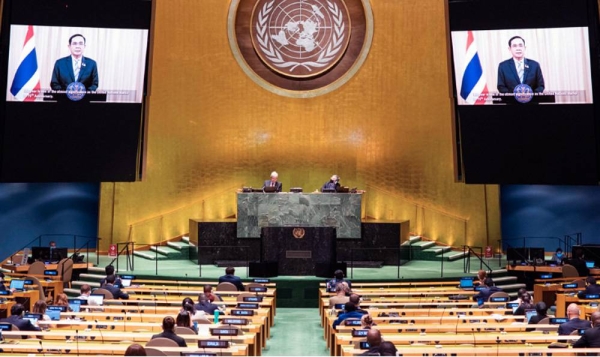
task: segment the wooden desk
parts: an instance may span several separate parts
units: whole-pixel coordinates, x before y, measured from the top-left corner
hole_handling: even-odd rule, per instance
[[[562,284],[534,284],[534,301],[543,301],[547,306],[551,306],[555,305],[556,301],[557,294],[568,292],[576,292],[582,289],[582,288],[563,289]],[[557,316],[563,316],[562,314]]]
[[[469,347],[452,345],[439,345],[435,346],[431,345],[425,346],[416,345],[404,347],[399,351],[402,355],[407,357],[412,356],[416,357],[427,356],[453,356],[462,357],[485,356],[508,357],[531,356],[566,356],[570,357],[578,355],[586,355],[587,353],[596,354],[600,353],[600,348],[577,348],[559,348],[549,349],[545,346],[535,345],[505,345],[495,344],[497,345],[473,346]],[[365,350],[354,349],[353,346],[344,346],[342,356],[358,356],[365,352]]]
[[[564,294],[556,294],[556,317],[566,317],[566,309],[570,303],[577,303],[580,307],[580,318],[585,319],[585,310],[583,307],[591,302],[600,302],[600,299],[593,300],[589,300],[579,299],[576,295],[572,296]]]
[[[11,307],[15,304],[15,302],[11,300],[7,300],[6,302],[0,304],[0,318],[5,318],[11,315],[10,312]]]
[[[3,264],[0,266],[4,269],[9,270],[14,273],[27,273],[29,269],[29,264],[22,265],[14,264]],[[76,263],[72,266],[74,270],[82,270],[87,269],[94,265],[91,263]],[[56,270],[59,264],[45,264],[46,270]]]
[[[518,265],[507,265],[506,268],[509,271],[535,272],[542,273],[558,273],[562,274],[562,266],[548,266]],[[594,268],[590,270],[590,275],[600,275],[600,268]],[[574,280],[578,278],[572,278]]]

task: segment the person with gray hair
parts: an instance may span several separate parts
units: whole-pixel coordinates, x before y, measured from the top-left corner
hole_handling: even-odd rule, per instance
[[[270,179],[264,181],[263,190],[267,187],[275,187],[275,192],[281,192],[282,190],[282,183],[278,181],[278,173],[275,171],[273,171],[270,176]]]
[[[591,327],[591,322],[587,320],[580,319],[580,309],[578,305],[574,303],[572,303],[567,307],[566,316],[569,320],[563,324],[559,325],[558,332],[559,335],[568,335],[572,332],[576,330],[583,329],[587,329]]]
[[[335,174],[331,176],[330,180],[325,183],[322,187],[322,192],[330,191],[334,190],[335,192],[340,187],[339,180],[340,182],[340,177]]]

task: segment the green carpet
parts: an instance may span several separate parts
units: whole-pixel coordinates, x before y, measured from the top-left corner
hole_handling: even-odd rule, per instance
[[[275,324],[271,330],[271,338],[267,343],[267,347],[262,351],[263,356],[329,356],[329,351],[323,338],[323,329],[320,325],[320,319],[318,309],[314,308],[278,308],[275,320]]]

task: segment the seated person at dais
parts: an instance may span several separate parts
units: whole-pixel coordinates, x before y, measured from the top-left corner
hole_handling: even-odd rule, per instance
[[[341,282],[336,285],[336,295],[332,296],[329,300],[329,306],[330,308],[334,308],[336,304],[344,304],[349,301],[349,296],[346,295],[347,291],[348,291],[348,287],[346,282]]]
[[[40,331],[40,328],[33,325],[30,320],[23,318],[23,314],[25,310],[24,306],[19,303],[15,303],[11,308],[11,316],[1,319],[0,321],[10,323],[16,326],[19,330],[24,331]]]
[[[344,313],[339,315],[337,319],[333,322],[333,327],[335,330],[337,326],[345,320],[349,318],[355,318],[359,319],[362,317],[363,313],[358,312],[357,309],[356,305],[351,302],[347,302],[345,305],[344,309]]]
[[[575,348],[600,348],[600,311],[594,311],[591,316],[593,327],[586,330],[579,340],[576,341],[573,346]]]

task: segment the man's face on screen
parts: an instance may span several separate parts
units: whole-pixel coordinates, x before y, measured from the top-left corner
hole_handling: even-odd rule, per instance
[[[79,36],[72,38],[69,48],[71,53],[74,57],[81,57],[85,48],[85,41],[83,37]]]
[[[521,60],[524,56],[525,50],[525,46],[523,40],[519,38],[516,38],[511,41],[510,50],[510,51],[514,59]]]

